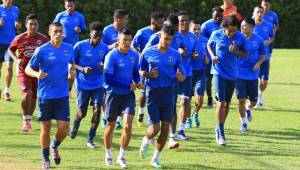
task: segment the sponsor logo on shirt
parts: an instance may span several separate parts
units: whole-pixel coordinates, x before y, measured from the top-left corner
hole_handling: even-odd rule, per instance
[[[68,56],[69,54],[70,53],[66,50],[64,50],[64,56]]]
[[[168,62],[172,63],[173,61],[173,57],[172,56],[168,56]]]
[[[85,54],[86,57],[92,57],[91,50],[87,50]]]
[[[268,28],[267,27],[263,27],[263,31],[266,32],[268,31]]]
[[[48,59],[51,60],[55,60],[56,58],[55,54],[52,52],[48,54]]]
[[[40,46],[41,44],[42,46],[43,41],[42,40],[38,40],[37,39],[36,44]]]
[[[132,56],[131,55],[130,60],[133,64],[135,62],[135,58]]]

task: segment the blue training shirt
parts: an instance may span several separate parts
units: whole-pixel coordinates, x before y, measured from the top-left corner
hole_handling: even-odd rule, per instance
[[[49,74],[43,79],[38,80],[38,97],[44,99],[53,99],[65,97],[69,96],[68,87],[68,63],[74,63],[74,51],[71,45],[66,43],[62,43],[60,48],[54,48],[50,42],[48,42],[35,50],[34,54],[29,62],[29,66],[33,69],[39,68],[42,72]]]
[[[151,36],[152,35],[155,33],[152,29],[151,26],[147,26],[147,27],[141,29],[137,31],[136,35],[134,37],[132,42],[132,46],[139,48],[140,52],[142,52]]]
[[[77,71],[76,79],[77,84],[77,88],[81,90],[90,90],[100,88],[104,87],[103,86],[103,72],[101,72],[99,68],[99,64],[104,63],[104,59],[105,55],[109,52],[108,46],[105,44],[101,42],[96,46],[95,47],[90,43],[90,39],[86,39],[77,43],[74,48],[74,56],[75,64],[80,66],[83,67],[91,67],[92,69],[92,73],[88,74],[84,74],[83,72],[79,71]]]
[[[15,22],[18,21],[19,13],[19,8],[15,6],[12,6],[8,9],[5,8],[3,4],[1,5],[0,6],[0,19],[3,19],[4,21],[4,25],[0,26],[0,44],[5,45],[9,45],[12,41],[16,35],[15,28]]]
[[[173,86],[174,82],[174,77],[176,77],[176,72],[178,68],[184,75],[184,72],[181,61],[181,57],[178,51],[177,51],[172,48],[168,48],[168,50],[164,53],[160,52],[156,45],[145,49],[144,50],[140,58],[140,70],[143,71],[150,72],[153,68],[157,68],[159,76],[156,78],[145,78],[145,85],[151,88],[157,88],[168,87]]]
[[[256,24],[253,30],[253,34],[254,33],[258,35],[265,41],[271,38],[273,38],[274,35],[273,28],[272,24],[265,20],[263,20],[263,21],[260,25]],[[271,52],[270,45],[269,46],[265,46],[266,50],[266,60],[269,60],[271,56]]]
[[[106,88],[107,92],[119,94],[129,94],[130,92],[130,85],[134,79],[134,75],[139,73],[138,72],[139,68],[138,61],[139,63],[139,58],[138,54],[134,50],[130,49],[127,54],[122,54],[117,47],[107,54],[104,64],[104,74],[109,74],[113,76],[115,80],[117,80],[123,84],[127,84],[127,88],[114,86],[114,85],[109,84],[105,78],[104,81],[104,87]]]
[[[185,70],[186,76],[192,76],[192,54],[195,47],[195,44],[197,40],[197,36],[190,32],[188,32],[184,35],[185,34],[182,34],[183,38],[185,53],[186,54],[183,58],[182,56],[182,63],[183,67]]]
[[[114,28],[112,24],[111,24],[107,26],[103,29],[102,42],[108,45],[110,45],[116,42],[117,42],[118,33],[119,31]]]
[[[194,49],[194,53],[195,51],[198,55],[197,57],[193,57],[192,60],[192,69],[195,70],[204,70],[206,69],[206,65],[204,61],[204,57],[207,53],[206,51],[207,45],[207,41],[208,41],[205,37],[200,35],[201,36],[197,39]]]
[[[173,37],[171,44],[168,46],[176,50],[178,50],[180,48],[184,48],[183,36],[180,32],[176,32],[176,33]],[[153,34],[150,38],[146,46],[146,47],[150,47],[155,45],[159,43],[159,36],[160,32]]]
[[[213,31],[215,31],[221,29],[221,28],[220,24],[215,23],[213,19],[210,19],[208,20],[201,25],[201,35],[202,35],[208,39],[209,39]]]
[[[226,79],[230,80],[234,80],[236,79],[237,71],[237,56],[231,52],[229,50],[229,46],[235,41],[237,44],[237,50],[247,51],[246,38],[241,32],[237,31],[234,36],[230,39],[225,35],[224,30],[225,29],[221,29],[221,30],[214,31],[209,40],[208,43],[209,46],[213,47],[215,55],[217,56],[219,60],[217,63],[213,63],[212,66],[211,70],[211,74],[218,75]]]
[[[72,15],[67,15],[69,14],[65,11],[64,11],[57,14],[53,22],[59,22],[63,25],[64,39],[63,41],[72,45],[73,47],[79,40],[79,34],[75,31],[75,27],[80,27],[81,31],[85,31],[87,29],[86,26],[84,16],[80,13],[76,11],[73,12]]]
[[[273,11],[269,11],[268,13],[264,15],[264,20],[265,20],[271,23],[273,26],[274,27],[279,25],[279,19],[277,13]]]
[[[266,54],[264,45],[263,41],[261,37],[255,34],[251,34],[253,35],[246,41],[247,45],[248,53],[248,57],[246,58],[239,57],[238,60],[238,71],[237,78],[243,79],[246,80],[254,80],[258,78],[259,76],[259,69],[258,71],[254,71],[252,70],[254,66],[259,60],[261,57],[261,56]]]

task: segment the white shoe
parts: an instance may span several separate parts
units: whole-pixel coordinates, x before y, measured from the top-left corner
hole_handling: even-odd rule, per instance
[[[112,166],[113,164],[112,158],[106,157],[105,155],[105,160],[106,166]]]
[[[153,167],[157,168],[161,168],[161,167],[160,163],[158,159],[152,159],[151,162],[150,162]]]
[[[174,140],[169,140],[168,148],[171,149],[175,149],[179,147],[181,145],[179,143]]]
[[[122,168],[127,169],[128,167],[128,165],[125,159],[126,158],[120,157],[118,157],[117,162],[118,164],[119,162],[119,164]]]
[[[222,146],[226,146],[226,142],[225,137],[221,136],[220,135],[218,142],[218,144]]]

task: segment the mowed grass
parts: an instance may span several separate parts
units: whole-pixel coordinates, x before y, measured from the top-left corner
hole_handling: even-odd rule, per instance
[[[259,169],[299,169],[300,165],[300,74],[299,66],[300,60],[300,50],[293,50],[275,49],[272,58],[270,81],[268,89],[264,94],[265,101],[265,105],[263,109],[253,111],[254,117],[253,121],[248,123],[249,133],[239,133],[240,124],[239,115],[237,109],[237,101],[235,96],[233,96],[233,103],[225,126],[227,141],[228,143],[226,147],[221,147],[216,144],[214,132],[215,122],[215,109],[209,109],[203,108],[200,113],[201,121],[201,127],[197,128],[187,129],[186,134],[192,138],[188,141],[180,141],[181,147],[176,150],[170,150],[166,148],[161,155],[161,162],[164,169]],[[41,165],[41,161],[39,141],[39,133],[40,127],[38,121],[34,120],[33,125],[33,132],[29,133],[24,133],[20,131],[22,121],[20,110],[20,91],[15,77],[13,78],[12,92],[13,102],[6,102],[0,99],[0,169],[40,169]],[[121,169],[116,162],[112,168],[106,168],[104,161],[104,151],[102,137],[103,129],[99,128],[94,142],[99,146],[94,150],[88,149],[85,145],[87,133],[89,128],[91,111],[88,116],[82,121],[79,134],[76,139],[72,140],[68,136],[61,146],[61,152],[62,162],[60,166],[55,165],[51,162],[52,169]],[[134,125],[132,139],[126,153],[126,157],[130,169],[152,169],[149,163],[151,158],[151,155],[145,160],[141,160],[138,153],[140,144],[145,132],[145,127],[138,127],[135,120]],[[116,159],[119,151],[119,139],[121,131],[115,131],[113,142],[113,159]],[[76,112],[76,99],[70,101],[72,119],[71,123]],[[2,74],[1,83],[2,88],[4,84],[4,74]],[[54,124],[52,131],[52,137],[56,129]],[[151,147],[149,153],[152,154],[154,147]]]

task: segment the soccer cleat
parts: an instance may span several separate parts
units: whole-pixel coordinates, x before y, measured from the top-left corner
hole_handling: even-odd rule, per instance
[[[193,122],[194,126],[194,127],[199,128],[200,126],[200,122],[198,113],[193,113],[192,118],[193,116],[194,121],[193,119],[194,124]]]
[[[69,134],[71,139],[75,139],[77,135],[78,131],[78,128],[74,127],[72,127]]]
[[[118,162],[121,167],[122,168],[127,169],[128,167],[128,165],[125,159],[126,158],[120,157],[122,158],[117,158],[117,164]]]
[[[143,120],[144,114],[139,114],[138,117],[137,123],[139,127],[143,126]]]
[[[246,110],[246,116],[248,121],[252,121],[252,115],[251,110]]]
[[[145,159],[147,157],[148,147],[149,149],[149,144],[143,144],[143,142],[140,148],[139,153],[139,154],[141,158],[141,159]]]
[[[42,165],[42,169],[45,170],[50,170],[50,161],[48,160],[43,160]]]
[[[95,149],[97,146],[92,142],[94,141],[87,141],[86,145],[88,148]]]
[[[32,131],[31,122],[30,120],[24,120],[23,123],[22,131],[24,132],[28,132]]]
[[[117,122],[115,128],[117,130],[123,129],[122,128],[122,126],[120,122]]]
[[[208,109],[213,108],[213,102],[212,97],[208,97],[207,108],[210,108]]]
[[[218,142],[219,145],[222,146],[226,146],[226,141],[225,136],[220,136]]]
[[[11,101],[10,93],[5,93],[4,96],[4,100],[7,101]]]
[[[169,139],[171,140],[169,140],[168,148],[171,149],[175,149],[179,147],[181,145],[179,143],[174,140]]]
[[[61,163],[61,159],[60,155],[59,150],[58,148],[52,148],[52,152],[53,160],[57,166],[58,165]]]
[[[151,165],[156,168],[161,168],[161,165],[158,159],[152,159],[151,161]]]
[[[192,122],[191,118],[187,118],[185,125],[186,130],[187,129],[192,128]]]
[[[185,140],[183,141],[189,140],[189,137],[185,135],[185,134],[183,130],[179,130],[181,131],[178,131],[178,135],[177,135],[180,140]]]
[[[112,166],[113,164],[112,158],[106,157],[105,156],[105,160],[106,166]]]
[[[103,117],[101,124],[102,128],[105,129],[106,127],[107,122]]]
[[[248,131],[247,126],[246,122],[245,124],[244,122],[241,126],[240,131],[243,132],[247,132]]]
[[[215,131],[216,143],[219,144],[219,140],[220,136],[219,129],[216,128]]]

